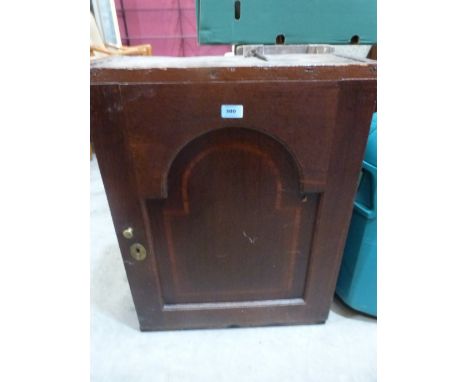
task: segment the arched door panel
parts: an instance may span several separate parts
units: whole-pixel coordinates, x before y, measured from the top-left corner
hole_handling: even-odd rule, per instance
[[[157,260],[159,265],[164,299],[167,303],[189,303],[222,302],[303,298],[305,279],[311,242],[310,238],[317,204],[316,194],[301,195],[298,168],[292,157],[280,143],[262,133],[247,129],[225,128],[202,136],[191,142],[178,154],[171,167],[168,178],[168,198],[164,200],[148,200],[147,204]]]

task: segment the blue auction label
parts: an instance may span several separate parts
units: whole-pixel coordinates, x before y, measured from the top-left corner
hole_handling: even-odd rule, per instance
[[[243,118],[243,105],[222,105],[221,108],[221,117],[224,118]]]

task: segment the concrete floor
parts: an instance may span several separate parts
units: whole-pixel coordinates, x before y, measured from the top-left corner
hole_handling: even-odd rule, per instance
[[[357,314],[335,300],[327,324],[321,325],[233,329],[199,330],[140,333],[138,323],[112,223],[109,209],[95,156],[90,164],[91,168],[91,381],[96,382],[148,382],[171,381],[179,382],[268,381],[355,382],[376,381],[376,320]]]

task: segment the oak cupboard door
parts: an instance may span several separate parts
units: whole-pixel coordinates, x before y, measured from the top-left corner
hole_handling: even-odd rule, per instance
[[[339,67],[258,67],[160,68],[156,67],[132,68],[128,59],[123,67],[98,64],[91,71],[92,136],[141,329],[145,330],[311,323],[320,323],[326,320],[332,299],[370,121],[375,104],[375,65],[356,64]],[[242,106],[242,118],[223,118],[224,105]]]

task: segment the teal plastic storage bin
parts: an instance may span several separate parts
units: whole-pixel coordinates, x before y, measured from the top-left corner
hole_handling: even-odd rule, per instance
[[[354,309],[373,316],[377,316],[377,113],[374,113],[372,121],[363,165],[361,178],[354,204],[354,209],[337,284],[336,293],[345,303]]]
[[[377,0],[289,0],[196,0],[198,40],[200,44],[273,44],[277,43],[292,44],[347,44],[353,41],[363,44],[374,44],[377,39]]]

